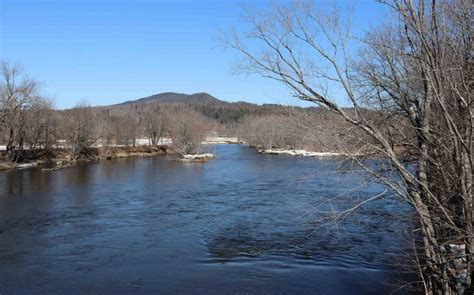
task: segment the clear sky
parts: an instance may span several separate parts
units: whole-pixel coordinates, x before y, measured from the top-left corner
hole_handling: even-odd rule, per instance
[[[247,77],[233,75],[231,69],[237,54],[229,50],[223,50],[214,39],[220,29],[227,30],[241,21],[242,5],[248,2],[261,7],[268,5],[268,1],[206,0],[156,0],[0,0],[0,59],[20,64],[30,76],[44,83],[43,92],[53,97],[58,108],[72,107],[78,100],[87,99],[92,105],[106,105],[168,91],[186,93],[207,92],[220,99],[231,101],[248,101],[256,103],[271,103],[294,104],[296,100],[290,97],[287,90],[275,82],[254,76]],[[355,0],[355,29],[361,31],[381,19],[380,6],[371,0]],[[324,8],[327,1],[319,1]]]

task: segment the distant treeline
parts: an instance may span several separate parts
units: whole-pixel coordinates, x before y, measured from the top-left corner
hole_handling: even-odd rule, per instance
[[[166,93],[166,100],[149,98],[111,106],[92,107],[86,102],[81,102],[71,109],[55,110],[53,101],[41,95],[38,82],[29,78],[17,67],[3,63],[0,87],[1,98],[0,103],[0,145],[5,145],[4,158],[9,161],[21,162],[37,156],[37,153],[59,148],[68,150],[70,159],[77,159],[88,156],[89,148],[93,146],[134,146],[146,140],[149,145],[158,146],[164,138],[171,138],[174,148],[178,153],[187,154],[199,152],[202,141],[209,135],[215,135],[239,137],[251,145],[262,148],[306,149],[320,151],[363,150],[365,145],[369,140],[340,117],[323,108],[310,108],[292,107],[273,104],[259,105],[242,102],[230,103],[218,100],[207,94],[200,94],[188,100],[180,94]],[[374,120],[382,118],[382,114],[374,113]],[[179,95],[179,99],[173,100],[173,95]]]

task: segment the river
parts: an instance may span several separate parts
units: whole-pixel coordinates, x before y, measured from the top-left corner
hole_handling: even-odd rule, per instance
[[[218,145],[208,147],[219,157],[207,163],[179,163],[167,157],[121,159],[84,164],[58,171],[43,171],[36,169],[0,172],[0,294],[306,294],[385,294],[397,289],[401,279],[408,277],[400,255],[406,247],[404,215],[406,211],[395,198],[384,199],[367,204],[344,221],[333,223],[321,222],[318,212],[339,206],[341,201],[365,198],[384,191],[381,186],[368,182],[362,174],[352,172],[338,159],[321,159],[284,156],[261,155],[243,145]]]

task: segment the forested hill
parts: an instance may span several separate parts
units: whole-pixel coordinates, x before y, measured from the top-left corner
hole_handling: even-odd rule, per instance
[[[119,105],[127,105],[141,103],[201,103],[222,103],[224,102],[214,97],[207,93],[201,93],[189,94],[191,95],[181,93],[169,92],[165,92],[163,93],[157,94],[150,96],[134,100],[128,101],[118,104]]]
[[[170,92],[166,92],[146,97],[128,101],[114,105],[99,107],[101,109],[107,109],[115,112],[125,112],[132,110],[140,111],[154,106],[174,106],[178,107],[183,106],[197,111],[201,113],[205,116],[213,119],[222,124],[228,124],[239,123],[241,119],[248,115],[255,115],[280,114],[288,112],[289,107],[276,104],[265,104],[261,105],[245,102],[229,102],[218,99],[207,93],[186,94]]]

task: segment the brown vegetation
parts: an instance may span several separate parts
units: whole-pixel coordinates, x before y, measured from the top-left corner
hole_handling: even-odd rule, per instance
[[[54,149],[50,149],[47,153],[42,150],[37,150],[37,153],[27,163],[16,163],[5,161],[1,161],[4,156],[0,155],[0,170],[6,170],[20,168],[25,164],[36,165],[40,164],[52,168],[46,168],[46,170],[53,170],[61,168],[68,167],[74,163],[86,161],[94,161],[109,160],[121,158],[136,157],[145,157],[170,154],[174,153],[173,148],[166,146],[155,147],[149,146],[141,146],[137,147],[89,147],[87,150],[87,158],[70,159],[70,150],[60,148]]]
[[[1,68],[0,97],[0,132],[2,139],[6,146],[6,152],[8,160],[15,162],[19,162],[30,156],[32,150],[38,147],[48,148],[52,139],[51,132],[51,127],[52,123],[50,109],[51,111],[51,103],[46,99],[39,95],[39,84],[25,75],[19,67],[13,66],[3,63]]]
[[[238,135],[250,145],[266,150],[274,148],[291,150],[298,149],[304,149],[309,151],[324,152],[334,152],[345,153],[349,151],[353,153],[364,154],[371,153],[375,150],[369,150],[366,145],[367,137],[338,116],[328,110],[320,109],[293,109],[289,108],[286,113],[260,116],[248,116],[244,118],[241,124],[239,124]]]
[[[173,146],[176,152],[182,155],[199,153],[201,149],[201,145],[207,135],[212,129],[212,123],[203,116],[195,111],[184,109],[175,109],[172,113],[170,123],[170,133]]]
[[[40,95],[39,83],[27,77],[18,66],[2,63],[0,89],[0,145],[4,145],[6,150],[0,154],[0,162],[6,162],[0,167],[5,168],[18,167],[20,163],[52,161],[67,161],[90,160],[136,155],[151,155],[160,154],[171,149],[162,145],[161,141],[165,136],[173,139],[173,149],[180,154],[193,154],[199,152],[203,140],[214,125],[213,121],[194,110],[180,104],[168,105],[153,104],[139,108],[133,105],[125,109],[108,109],[91,107],[87,102],[80,102],[74,108],[58,111],[53,109],[52,102]],[[147,137],[151,147],[137,146],[136,141]]]

